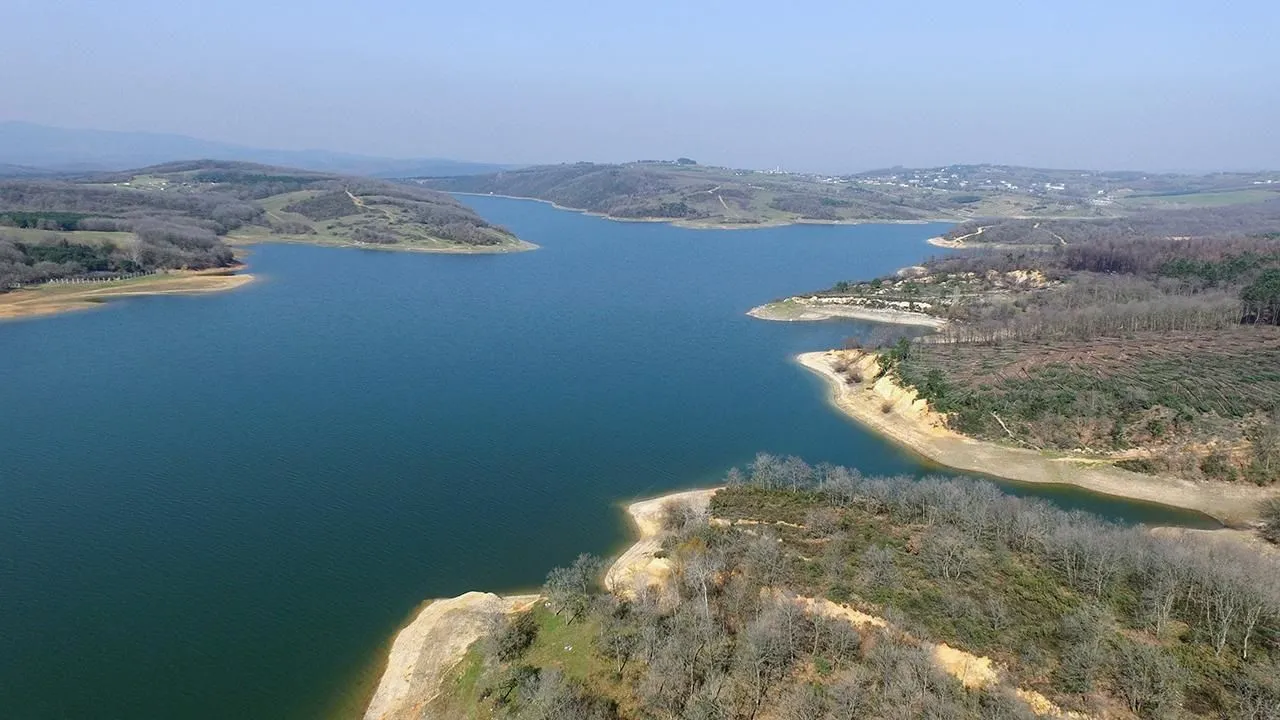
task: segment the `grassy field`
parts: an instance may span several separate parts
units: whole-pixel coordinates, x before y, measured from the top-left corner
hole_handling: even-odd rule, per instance
[[[531,612],[538,628],[533,644],[520,656],[520,664],[544,670],[555,670],[599,694],[617,699],[622,707],[632,704],[613,662],[598,653],[597,642],[601,629],[599,620],[591,617],[572,622],[546,608],[540,602]],[[494,663],[480,641],[469,650],[466,656],[442,682],[442,695],[430,708],[434,717],[485,720],[502,716],[491,686],[492,676],[485,673]]]
[[[65,239],[72,243],[81,244],[100,244],[109,242],[119,247],[128,247],[136,242],[136,237],[131,233],[127,232],[46,230],[30,228],[16,228],[6,227],[0,229],[0,233],[27,243],[47,243]]]
[[[1215,207],[1245,203],[1260,202],[1280,198],[1280,192],[1261,189],[1245,189],[1232,191],[1192,193],[1164,195],[1135,195],[1119,200],[1124,206],[1135,208],[1192,207]]]

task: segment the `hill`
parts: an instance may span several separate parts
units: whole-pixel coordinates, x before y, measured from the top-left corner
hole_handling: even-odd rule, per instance
[[[1204,481],[1272,485],[1280,481],[1280,281],[1280,200],[1221,208],[1151,212],[1119,220],[999,221],[962,242],[970,248],[873,281],[852,281],[755,311],[759,316],[794,317],[807,313],[815,317],[878,311],[928,316],[942,326],[938,333],[913,344],[887,335],[869,344],[880,347],[879,373],[908,388],[944,417],[947,428],[974,438],[1114,464],[1133,471]],[[952,236],[977,232],[970,227],[954,230]]]
[[[197,161],[156,166],[120,173],[85,176],[73,179],[0,181],[0,290],[57,280],[106,279],[167,270],[225,268],[236,264],[231,244],[267,241],[285,241],[395,249],[452,252],[501,252],[529,248],[505,230],[491,225],[447,195],[421,188],[377,180],[240,163]]]
[[[66,172],[113,171],[197,158],[256,163],[349,175],[365,175],[385,178],[431,175],[458,175],[495,172],[506,167],[498,164],[474,163],[434,158],[399,159],[317,150],[277,150],[249,147],[173,134],[60,128],[21,122],[0,122],[0,162]]]
[[[428,703],[386,717],[601,720],[652,718],[776,719],[781,720],[960,718],[1011,720],[1038,718],[1273,718],[1280,705],[1280,571],[1273,554],[1224,542],[1112,525],[1092,516],[1002,494],[989,484],[967,480],[868,478],[846,469],[762,455],[744,472],[732,470],[708,507],[670,502],[651,563],[664,569],[651,584],[600,591],[593,582],[598,563],[588,556],[549,573],[541,601],[527,610],[491,615],[489,632],[474,644]]]
[[[533,198],[618,219],[672,221],[687,225],[732,227],[803,222],[844,222],[954,220],[1008,217],[1108,217],[1134,212],[1143,207],[1135,199],[1146,193],[1178,193],[1177,197],[1216,198],[1208,203],[1246,202],[1270,196],[1265,188],[1280,188],[1280,184],[1264,185],[1270,174],[1147,177],[1139,174],[1046,170],[1000,166],[951,166],[921,170],[895,169],[843,176],[740,170],[702,166],[685,161],[608,164],[581,163],[532,167],[475,176],[420,179],[423,185],[449,191]]]

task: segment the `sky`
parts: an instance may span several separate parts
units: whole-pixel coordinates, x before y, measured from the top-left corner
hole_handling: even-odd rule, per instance
[[[634,160],[687,156],[708,164],[825,172],[983,162],[1071,168],[1171,170],[1280,169],[1280,48],[1280,1],[1128,0],[915,2],[707,0],[589,1],[263,0],[4,0],[0,5],[5,61],[0,64],[0,119],[96,129],[167,132],[282,150],[314,148],[397,157],[435,157],[511,163]]]

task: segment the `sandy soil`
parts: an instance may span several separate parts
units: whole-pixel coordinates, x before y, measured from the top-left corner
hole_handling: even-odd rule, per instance
[[[816,305],[808,304],[793,298],[786,301],[771,303],[753,308],[747,312],[749,316],[764,320],[788,322],[820,321],[843,318],[890,324],[908,325],[935,328],[940,328],[946,325],[946,320],[922,313],[888,309],[878,309],[844,305]]]
[[[441,678],[463,658],[468,647],[485,633],[493,614],[517,612],[526,609],[539,600],[537,594],[502,597],[490,593],[470,592],[455,598],[435,601],[428,605],[397,635],[390,651],[386,670],[364,715],[365,720],[405,720],[421,718],[424,708],[439,695]]]
[[[254,277],[248,274],[229,274],[224,270],[209,271],[172,272],[117,282],[92,283],[80,285],[50,285],[0,294],[0,319],[7,319],[46,316],[58,313],[95,308],[112,299],[137,296],[198,294],[235,289],[253,281]]]
[[[364,720],[422,720],[427,707],[440,693],[440,684],[445,675],[462,660],[471,644],[482,636],[493,613],[519,613],[542,599],[537,594],[502,597],[491,593],[470,592],[458,597],[431,602],[395,636],[381,679],[364,715]],[[663,515],[670,502],[690,503],[705,511],[716,488],[675,493],[633,503],[626,509],[638,533],[638,540],[612,564],[606,575],[606,587],[615,592],[629,594],[642,585],[660,584],[670,572],[669,562],[653,556],[659,548]]]
[[[955,249],[958,249],[967,247],[964,241],[969,238],[981,235],[988,227],[980,227],[977,231],[964,235],[954,239],[949,239],[942,237],[934,237],[927,240],[928,244],[939,247]]]
[[[1007,447],[962,436],[947,429],[944,417],[929,410],[927,402],[917,399],[915,392],[898,386],[889,377],[875,381],[875,355],[855,350],[806,353],[796,359],[806,368],[829,380],[832,402],[850,417],[936,463],[966,471],[977,472],[1026,483],[1075,485],[1093,492],[1199,511],[1230,525],[1244,525],[1254,519],[1259,501],[1277,491],[1250,486],[1200,483],[1178,478],[1133,473],[1083,458],[1053,457],[1034,450]],[[851,362],[861,365],[866,382],[849,384],[834,369],[835,362]]]
[[[929,651],[938,667],[958,680],[968,689],[984,688],[1001,684],[1005,678],[1001,667],[988,657],[975,655],[960,649],[951,647],[944,643],[934,644],[917,640],[905,634],[905,639]],[[858,628],[872,627],[897,632],[884,618],[869,614],[846,605],[837,604],[826,599],[796,596],[792,599],[808,613],[847,621]],[[1081,719],[1087,716],[1064,711],[1038,692],[1015,687],[1014,691],[1037,715]]]
[[[687,503],[705,512],[709,506],[710,500],[718,488],[676,493],[636,502],[628,506],[627,512],[639,535],[638,540],[615,561],[606,573],[605,585],[610,591],[623,596],[633,596],[640,588],[661,584],[671,573],[671,565],[667,559],[654,557],[660,547],[660,537],[665,509],[671,503]]]

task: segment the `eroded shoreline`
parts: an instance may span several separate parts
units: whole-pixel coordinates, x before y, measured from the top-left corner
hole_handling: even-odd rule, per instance
[[[482,592],[469,592],[454,598],[436,600],[429,603],[403,628],[398,631],[389,652],[385,669],[364,714],[364,720],[421,720],[430,703],[439,696],[443,679],[464,657],[468,648],[487,631],[489,619],[496,613],[511,613],[523,611],[542,599],[537,593],[505,596]],[[627,513],[637,535],[633,544],[612,563],[605,575],[605,585],[612,592],[626,594],[641,586],[661,582],[670,570],[665,559],[657,558],[664,512],[669,503],[686,503],[705,510],[717,488],[671,493],[634,502],[627,506]]]
[[[194,295],[234,290],[255,281],[254,275],[226,269],[201,271],[174,271],[127,280],[80,284],[49,284],[34,288],[16,290],[0,295],[0,320],[46,317],[58,314],[101,307],[113,299],[132,297],[172,295]]]
[[[853,304],[821,303],[798,297],[794,297],[784,300],[754,307],[745,314],[758,319],[780,322],[808,322],[838,319],[852,319],[880,323],[924,327],[936,330],[946,326],[947,320],[923,313],[887,308],[873,308]]]
[[[875,353],[833,350],[800,354],[795,359],[804,367],[827,380],[830,400],[841,412],[900,445],[936,463],[960,470],[980,473],[1023,483],[1068,485],[1105,495],[1197,511],[1232,526],[1244,525],[1256,518],[1258,502],[1275,492],[1260,488],[1195,482],[1174,477],[1137,474],[1084,458],[1047,456],[1036,450],[1008,447],[963,436],[947,428],[943,416],[929,410],[927,402],[918,398],[914,390],[901,387],[888,376],[878,378]],[[834,367],[839,363],[859,366],[866,381],[850,383]]]

